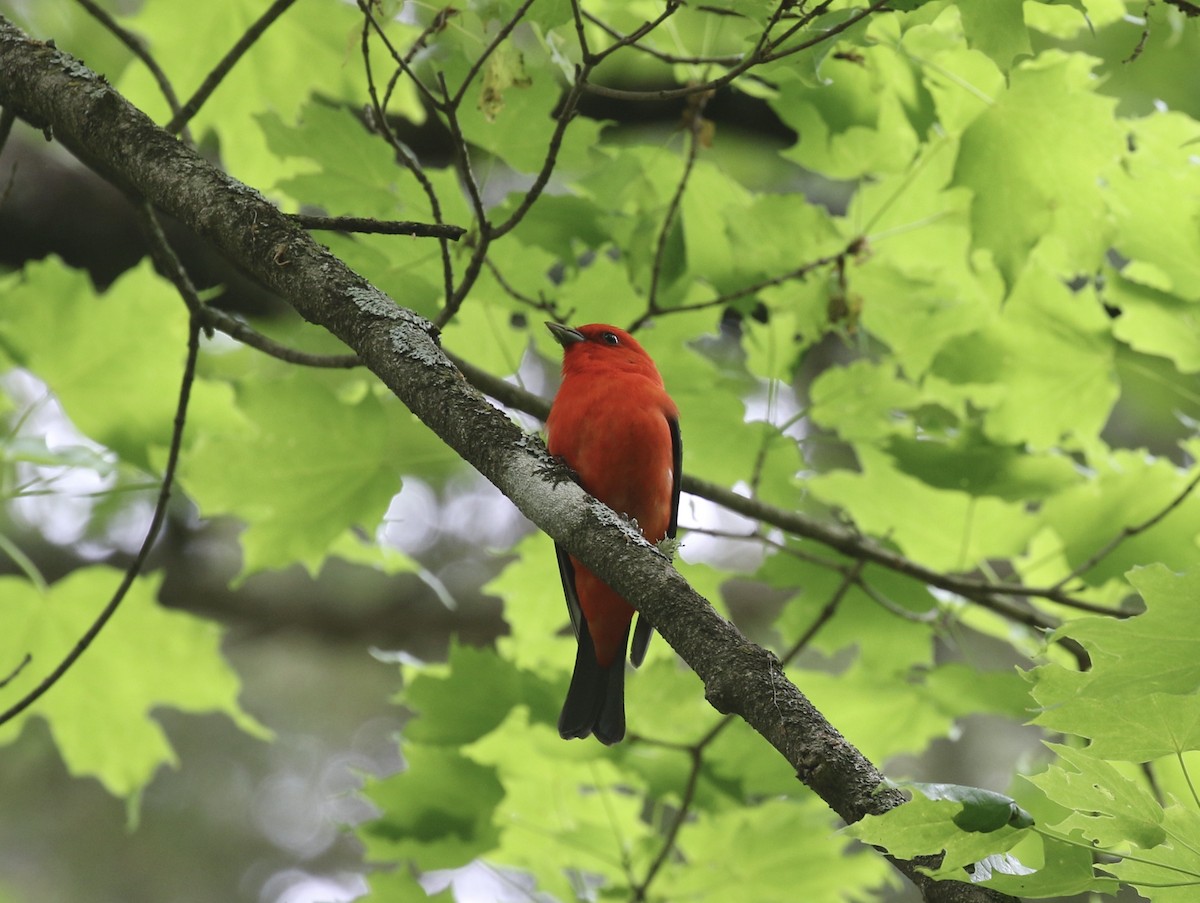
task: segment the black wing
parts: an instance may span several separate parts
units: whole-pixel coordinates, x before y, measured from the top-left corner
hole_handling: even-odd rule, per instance
[[[669,538],[676,538],[679,510],[679,504],[683,471],[682,466],[682,442],[678,419],[672,416],[668,421],[672,441],[673,459],[673,479],[671,509],[671,515],[667,534]]]
[[[577,640],[580,638],[584,620],[583,614],[576,590],[574,569],[568,553],[562,546],[556,543],[555,547],[564,594],[573,629]]]
[[[682,475],[682,442],[678,419],[673,416],[667,420],[672,442],[673,462],[673,480],[670,518],[667,533],[668,538],[675,539],[677,532]],[[653,630],[652,624],[639,612],[633,635],[630,650],[630,660],[635,667],[640,666],[644,658]]]

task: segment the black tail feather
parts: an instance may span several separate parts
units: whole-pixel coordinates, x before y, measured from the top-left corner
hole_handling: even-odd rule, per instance
[[[601,667],[597,660],[592,640],[584,620],[579,633],[577,652],[573,675],[558,723],[560,736],[564,738],[584,738],[594,733],[597,739],[607,746],[620,742],[625,733],[624,693],[625,653],[628,631],[620,646],[620,652],[608,668]]]
[[[634,667],[640,667],[644,659],[650,639],[653,634],[653,628],[645,616],[639,613],[634,628],[632,642],[630,649],[630,660]]]

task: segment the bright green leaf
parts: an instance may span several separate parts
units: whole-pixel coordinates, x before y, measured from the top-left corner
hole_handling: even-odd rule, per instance
[[[1049,52],[1012,70],[1010,89],[963,133],[955,182],[975,192],[972,220],[977,246],[992,250],[1010,285],[1017,280],[1027,254],[1039,240],[1054,246],[1054,270],[1068,275],[1097,268],[1107,250],[1111,229],[1099,184],[1113,169],[1122,151],[1122,133],[1113,118],[1113,101],[1092,93],[1095,86],[1088,58]]]
[[[235,515],[248,524],[242,539],[245,555],[243,574],[302,562],[315,573],[333,540],[353,524],[373,532],[399,485],[400,473],[426,474],[444,472],[450,453],[410,414],[367,393],[356,401],[339,398],[326,380],[309,372],[246,385],[239,390],[238,408],[247,425],[236,431],[213,431],[198,438],[194,450],[184,461],[180,479],[205,516]]]
[[[48,383],[76,427],[93,440],[119,453],[124,460],[149,470],[152,446],[165,447],[171,436],[187,348],[187,311],[172,285],[156,275],[147,261],[122,276],[102,295],[96,296],[86,275],[51,259],[27,265],[23,273],[7,277],[0,293],[0,342],[12,360]],[[228,391],[223,387],[202,382],[193,385],[187,439],[194,439],[201,424],[228,423]]]
[[[1014,58],[1031,53],[1031,47],[1023,13],[1023,0],[958,0],[957,5],[962,17],[963,27],[969,44],[991,57],[1002,70],[1007,71]]]
[[[493,848],[498,838],[498,830],[493,822],[493,812],[504,797],[504,789],[492,768],[477,763],[448,748],[408,744],[405,748],[406,769],[400,774],[366,784],[365,795],[382,811],[379,817],[364,824],[358,832],[365,844],[368,860],[403,865],[411,861],[424,870],[462,866]]]
[[[136,579],[115,615],[89,649],[36,705],[0,729],[0,742],[11,743],[30,719],[44,718],[70,774],[95,777],[112,795],[137,796],[163,765],[178,767],[177,754],[151,711],[162,707],[193,713],[221,712],[229,716],[243,730],[264,740],[269,733],[237,704],[241,684],[220,653],[221,632],[216,624],[183,612],[164,608],[155,601],[160,577]],[[54,583],[44,595],[17,578],[0,578],[0,594],[5,600],[5,629],[0,632],[0,658],[7,672],[28,653],[32,662],[2,690],[6,706],[32,689],[86,633],[119,584],[122,575],[111,567],[85,567]]]
[[[404,703],[415,711],[416,717],[406,731],[406,738],[418,743],[440,746],[459,746],[483,736],[501,723],[519,700],[518,674],[510,662],[500,658],[495,651],[454,644],[450,649],[446,676],[439,676],[428,670],[418,671],[404,692]]]
[[[1144,849],[1156,847],[1167,839],[1163,808],[1141,783],[1123,774],[1111,765],[1083,751],[1048,743],[1064,764],[1055,766],[1030,780],[1053,800],[1073,811],[1065,820],[1053,827],[1057,832],[1068,833],[1079,830],[1087,840],[1105,848],[1132,842]]]

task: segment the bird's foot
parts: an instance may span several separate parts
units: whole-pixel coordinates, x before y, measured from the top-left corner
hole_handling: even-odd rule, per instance
[[[554,487],[566,482],[580,483],[578,475],[561,456],[550,456],[549,462],[536,467],[536,473],[545,479],[549,480]]]

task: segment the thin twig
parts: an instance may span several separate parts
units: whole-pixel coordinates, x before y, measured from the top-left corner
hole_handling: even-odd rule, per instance
[[[739,76],[762,62],[769,42],[770,33],[793,3],[789,0],[780,0],[751,51],[739,59],[740,61],[721,76],[707,82],[676,89],[640,90],[624,90],[588,83],[589,92],[614,99],[631,100],[666,100],[713,92],[735,80]],[[573,0],[573,7],[578,10],[577,0]],[[582,30],[582,23],[578,22],[577,28]]]
[[[675,222],[697,158],[704,124],[703,111],[710,95],[702,94],[691,99],[687,113],[688,141],[683,170],[673,194],[669,202],[657,237],[647,297],[646,316],[651,316],[659,311],[658,296],[666,248],[672,228]]]
[[[533,183],[511,215],[502,223],[489,227],[489,237],[494,240],[504,236],[522,221],[546,187],[555,169],[559,152],[568,126],[575,119],[578,102],[582,96],[587,77],[590,70],[585,67],[576,70],[576,81],[567,95],[560,110],[554,131],[547,146],[547,153],[542,165]]]
[[[1125,64],[1133,63],[1140,57],[1150,37],[1150,12],[1154,5],[1154,0],[1147,0],[1141,17],[1143,27],[1138,41],[1133,50],[1127,58],[1122,61]]]
[[[288,218],[304,228],[311,230],[336,231],[351,233],[405,235],[420,237],[442,238],[455,241],[462,237],[468,231],[464,228],[459,226],[435,223],[424,223],[409,221],[387,221],[362,217],[338,216],[322,216],[306,214],[289,214]]]
[[[842,251],[815,259],[785,273],[763,279],[757,282],[705,300],[669,308],[656,308],[654,312],[646,311],[630,324],[628,330],[633,333],[643,326],[645,322],[655,314],[670,314],[695,311],[716,307],[723,307],[743,298],[757,293],[767,288],[781,285],[798,279],[802,280],[814,271],[822,267],[835,264],[847,256],[856,254],[861,239],[856,238]]]
[[[0,690],[5,687],[20,675],[25,668],[32,662],[32,655],[27,652],[22,659],[12,671],[8,675],[0,681]]]
[[[149,241],[152,258],[166,277],[173,283],[192,316],[202,322],[205,316],[206,306],[200,297],[199,293],[178,256],[171,247],[155,211],[148,202],[142,201],[140,205],[140,221]]]
[[[553,301],[546,299],[539,291],[539,296],[535,298],[522,292],[510,283],[493,260],[489,258],[484,262],[486,267],[502,290],[515,300],[549,316],[557,322],[566,322],[569,318],[571,312],[564,313],[558,310],[557,304]]]
[[[864,578],[855,581],[865,595],[890,614],[910,622],[926,624],[934,623],[941,615],[939,608],[935,606],[923,612],[913,611],[895,602],[877,590]]]
[[[717,57],[687,56],[668,53],[639,43],[641,37],[645,36],[641,29],[628,35],[622,33],[592,13],[584,11],[582,15],[585,19],[598,27],[616,41],[617,46],[628,46],[669,64],[731,66],[741,63],[742,57],[736,55]],[[667,5],[672,12],[683,4],[675,3]],[[665,13],[654,22],[656,28],[665,17]],[[606,47],[605,54],[610,52]]]
[[[521,6],[516,9],[481,53],[476,57],[459,87],[452,97],[446,96],[447,107],[457,108],[462,102],[469,87],[492,55],[507,38],[519,23],[535,0],[524,0]],[[442,89],[445,94],[445,86],[443,82]]]
[[[390,44],[373,18],[365,0],[359,0],[359,8],[364,14],[360,45],[376,128],[393,149],[401,163],[413,176],[424,193],[430,205],[430,214],[436,224],[444,224],[441,205],[436,189],[416,159],[394,133],[387,119],[386,106],[394,81],[389,84],[384,100],[380,100],[376,86],[370,60],[370,33],[373,26],[390,49]],[[439,248],[442,264],[443,294],[448,302],[453,293],[453,267],[448,240],[439,238]],[[399,72],[410,73],[407,61],[402,59],[399,66]]]
[[[886,4],[891,0],[877,0],[871,6],[808,40],[782,50],[773,51],[769,48],[777,46],[768,40],[769,31],[779,19],[781,9],[792,4],[781,4],[765,30],[758,46],[748,54],[741,58],[739,63],[718,77],[705,82],[674,88],[642,90],[621,89],[593,83],[588,84],[588,92],[612,99],[632,101],[661,101],[681,98],[715,91],[729,84],[754,67],[769,62],[773,62],[810,48],[833,38],[857,24],[865,18],[877,12],[886,11]]]
[[[350,369],[361,365],[361,360],[355,354],[335,355],[320,355],[303,352],[277,342],[254,329],[242,320],[214,307],[204,304],[184,266],[170,245],[153,208],[143,202],[142,219],[150,244],[152,257],[161,270],[172,282],[193,315],[207,334],[216,329],[243,343],[284,362],[308,367],[332,369]]]
[[[179,101],[172,85],[163,70],[140,38],[120,25],[107,11],[92,0],[76,0],[82,7],[134,54],[150,72],[166,101],[173,117],[179,115],[181,109]],[[185,126],[181,131],[183,139],[189,144],[194,144],[190,131]]]
[[[650,885],[674,849],[678,835],[689,814],[704,761],[704,752],[735,717],[727,713],[693,745],[681,748],[691,757],[691,765],[679,807],[667,830],[660,848],[642,880],[632,888],[634,901],[644,901]],[[780,669],[785,666],[807,648],[820,630],[830,621],[851,587],[858,581],[866,562],[857,562],[846,574],[812,623],[779,660]],[[671,746],[663,742],[655,745]]]
[[[780,665],[785,666],[795,659],[812,641],[821,628],[832,618],[851,587],[859,583],[866,561],[859,560],[845,571],[842,580],[811,625],[780,658]]]
[[[439,10],[432,18],[429,23],[413,41],[403,59],[405,66],[411,66],[419,52],[427,46],[429,38],[445,29],[450,18],[459,14],[458,10],[451,6],[446,6]],[[395,83],[394,79],[389,83],[389,87],[384,97],[385,107],[389,99],[392,87]],[[403,75],[404,69],[398,67],[397,72]]]
[[[617,39],[612,45],[592,55],[590,61],[594,66],[621,48],[628,46],[637,46],[637,42],[658,28],[683,5],[682,0],[668,0],[662,12],[654,19],[645,21],[642,25],[629,34],[624,36],[616,35]],[[610,35],[615,34],[611,30]]]
[[[39,699],[61,679],[93,642],[114,614],[141,571],[165,519],[172,486],[181,448],[189,400],[197,363],[201,325],[200,317],[193,312],[189,317],[187,355],[182,377],[171,442],[159,494],[147,533],[137,554],[126,570],[115,592],[93,623],[51,673],[13,705],[0,714],[0,725],[9,722]]]
[[[579,45],[581,58],[585,65],[590,65],[593,58],[587,38],[584,16],[580,0],[570,0],[577,41]]]
[[[870,6],[836,25],[824,30],[814,37],[780,51],[773,50],[784,40],[823,11],[830,3],[824,3],[817,7],[796,26],[792,27],[776,41],[772,43],[772,50],[764,55],[763,62],[772,62],[792,55],[822,43],[844,32],[866,18],[877,12],[885,11],[890,0],[876,0]]]
[[[269,27],[293,4],[296,0],[276,0],[246,31],[206,77],[195,92],[164,128],[171,133],[178,133],[195,115],[241,58]]]
[[[632,900],[641,903],[646,900],[646,894],[650,885],[675,848],[676,841],[680,830],[690,811],[704,760],[703,754],[707,744],[698,744],[688,750],[691,759],[689,772],[677,811],[668,828],[658,852],[648,868],[642,880],[632,888]]]
[[[439,84],[446,101],[443,113],[452,136],[456,162],[460,180],[466,185],[468,197],[474,214],[478,232],[469,258],[458,283],[447,297],[446,302],[433,322],[440,330],[455,316],[479,276],[491,242],[491,226],[478,182],[471,166],[470,149],[460,124],[457,113],[457,104],[452,104],[443,74],[438,72]]]
[[[1200,484],[1200,469],[1196,474],[1185,486],[1164,508],[1148,519],[1139,524],[1123,527],[1117,535],[1050,588],[1054,590],[1062,589],[1069,583],[1078,579],[1098,564],[1126,540],[1148,530],[1160,522],[1183,503]]]
[[[371,27],[383,42],[396,64],[411,80],[427,103],[436,108],[441,109],[441,102],[428,87],[417,76],[409,64],[408,55],[401,55],[370,10],[369,0],[358,0],[358,6],[365,18],[365,23]],[[363,38],[364,47],[366,43],[366,34]],[[368,65],[368,76],[370,71]]]
[[[471,164],[469,146],[457,114],[458,103],[451,102],[448,88],[443,73],[438,72],[439,87],[444,97],[444,113],[447,126],[451,133],[460,177],[465,184],[472,208],[481,231],[487,222],[486,209],[478,181],[475,177]]]
[[[209,305],[205,310],[205,324],[214,328],[245,344],[284,362],[308,367],[330,369],[351,369],[362,365],[361,359],[355,354],[332,355],[303,352],[280,343],[266,336],[243,321]]]
[[[810,10],[801,12],[799,16],[795,17],[795,21],[780,35],[769,40],[765,46],[767,53],[776,48],[795,34],[800,31],[818,17],[825,14],[832,4],[832,0],[823,0]]]

